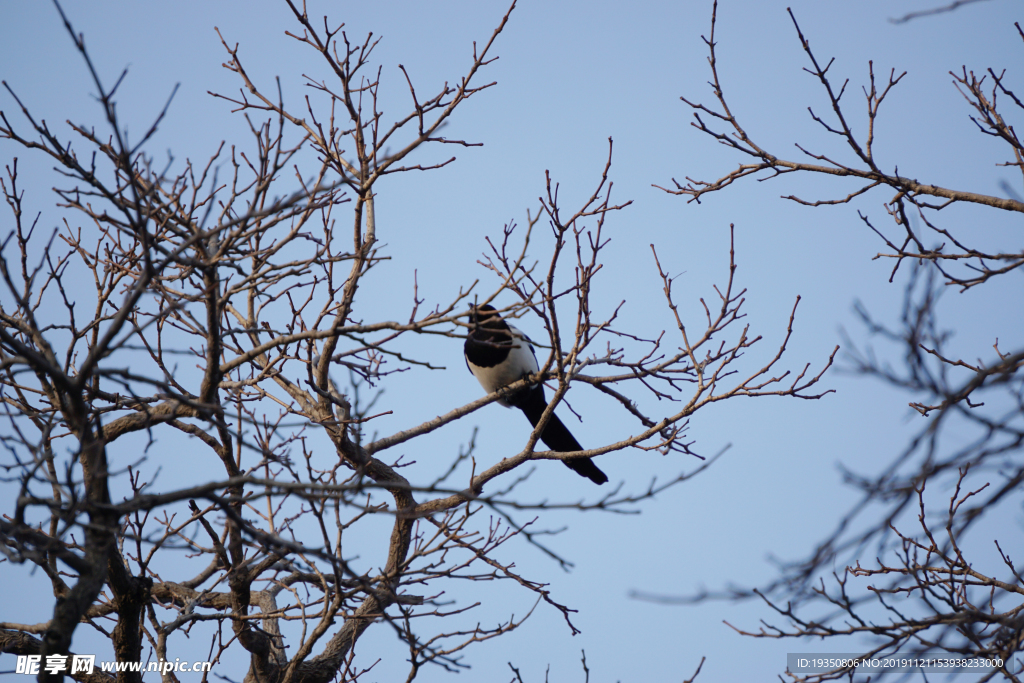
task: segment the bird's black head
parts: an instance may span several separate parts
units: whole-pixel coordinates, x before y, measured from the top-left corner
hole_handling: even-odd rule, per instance
[[[495,327],[494,323],[502,321],[496,310],[491,304],[484,304],[479,306],[471,305],[470,314],[470,321],[476,326]]]
[[[493,342],[511,341],[511,335],[507,323],[503,320],[494,307],[489,304],[484,304],[477,306],[471,306],[470,313],[470,320],[472,327],[470,336],[477,339]]]

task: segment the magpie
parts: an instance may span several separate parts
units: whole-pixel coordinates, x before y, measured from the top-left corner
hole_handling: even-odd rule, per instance
[[[485,390],[489,394],[538,371],[539,367],[532,343],[527,336],[504,320],[491,305],[472,306],[470,313],[471,328],[464,346],[466,365]],[[547,406],[542,382],[519,390],[497,400],[500,405],[521,409],[535,428]],[[585,450],[555,414],[552,414],[539,437],[553,452],[571,452]],[[566,466],[597,484],[608,482],[608,476],[598,468],[589,457],[562,461]]]

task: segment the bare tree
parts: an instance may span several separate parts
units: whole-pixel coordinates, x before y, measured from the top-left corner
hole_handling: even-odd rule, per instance
[[[371,624],[384,623],[408,649],[408,681],[429,664],[451,672],[465,667],[464,649],[517,629],[529,613],[488,627],[472,621],[475,603],[442,599],[451,584],[500,580],[564,615],[568,633],[576,633],[569,608],[540,581],[522,575],[495,551],[511,541],[563,561],[532,523],[518,521],[522,510],[620,511],[687,480],[704,468],[685,433],[689,417],[708,404],[739,396],[821,397],[813,391],[833,358],[825,353],[819,369],[779,370],[794,325],[796,303],[775,349],[751,361],[747,353],[763,339],[742,323],[745,291],[737,284],[734,251],[729,252],[724,281],[693,320],[678,309],[668,269],[652,250],[651,265],[663,282],[665,332],[619,328],[620,303],[604,291],[605,222],[630,202],[612,202],[611,150],[592,194],[575,209],[562,206],[557,182],[548,177],[536,211],[496,232],[483,261],[491,286],[471,282],[433,303],[414,289],[404,322],[379,317],[370,271],[389,267],[375,218],[376,189],[392,174],[437,169],[453,160],[429,161],[424,150],[476,144],[438,134],[464,102],[495,84],[480,81],[515,4],[483,45],[474,44],[466,73],[425,96],[402,69],[408,112],[388,123],[378,106],[383,70],[373,65],[374,37],[357,40],[287,0],[295,21],[291,36],[327,66],[331,80],[305,82],[313,93],[296,108],[245,68],[243,48],[223,38],[228,67],[242,83],[239,96],[222,95],[251,135],[249,148],[221,146],[204,162],[158,168],[146,149],[168,107],[137,141],[129,139],[114,102],[123,74],[109,87],[62,10],[65,26],[92,76],[104,122],[52,128],[7,88],[21,115],[0,112],[5,149],[47,157],[64,177],[57,193],[64,218],[57,228],[32,217],[35,188],[20,187],[17,157],[9,160],[1,186],[15,226],[3,239],[0,267],[5,289],[0,316],[0,358],[6,506],[0,529],[5,562],[30,564],[53,595],[53,618],[26,624],[8,612],[0,626],[0,652],[42,657],[38,680],[113,680],[113,673],[64,670],[77,629],[91,629],[110,641],[104,660],[171,663],[201,643],[217,677],[251,681],[353,681],[374,665],[375,654],[356,660],[354,644]],[[498,302],[504,317],[526,315],[546,331],[540,372],[463,406],[439,396],[439,416],[382,436],[372,437],[373,419],[390,412],[373,393],[399,371],[440,373],[433,359],[409,353],[400,340],[434,334],[461,346],[470,302]],[[514,390],[542,380],[553,389],[547,413],[522,447],[478,456],[472,442],[456,453],[433,454],[409,477],[399,452],[416,452],[421,436],[443,429]],[[640,472],[589,502],[522,499],[517,487],[546,460],[614,457],[632,448],[686,456],[676,478],[659,482]],[[537,451],[538,434],[571,390],[599,392],[613,401],[627,437],[574,453]],[[160,469],[174,449],[200,450],[211,465],[184,485]],[[385,515],[384,556],[351,560],[374,551],[356,545]],[[532,234],[549,230],[554,246],[539,254]],[[248,658],[245,672],[226,663],[239,650]],[[117,680],[141,680],[141,672],[121,671]]]
[[[981,677],[1021,681],[1024,672],[1024,581],[1021,577],[1019,504],[1024,472],[1024,352],[1019,341],[995,340],[990,360],[967,360],[947,352],[950,333],[938,321],[936,304],[943,288],[1005,287],[1018,290],[1024,258],[1017,236],[1008,238],[1014,245],[996,250],[980,247],[970,225],[947,225],[937,215],[952,204],[975,206],[978,221],[988,221],[992,211],[1024,213],[1022,196],[1004,181],[1005,197],[943,187],[899,173],[913,164],[905,159],[889,168],[877,160],[874,143],[881,105],[907,74],[893,71],[879,80],[870,61],[863,91],[866,121],[856,123],[846,100],[848,81],[839,82],[829,73],[833,63],[814,52],[791,10],[790,16],[808,63],[805,70],[818,82],[828,105],[824,114],[808,108],[810,119],[840,142],[835,151],[817,151],[795,144],[802,156],[792,161],[761,145],[752,129],[728,103],[716,56],[716,2],[707,39],[714,105],[683,99],[694,111],[693,126],[744,157],[742,164],[713,181],[688,177],[665,190],[698,201],[749,177],[768,180],[795,173],[854,179],[857,189],[834,198],[810,199],[789,195],[784,198],[809,207],[854,203],[880,189],[894,193],[883,205],[893,223],[884,229],[865,210],[857,216],[885,245],[875,258],[892,260],[891,283],[902,267],[909,268],[901,324],[894,327],[876,321],[862,306],[857,309],[869,333],[894,346],[904,363],[896,369],[872,348],[853,349],[849,357],[851,369],[915,396],[909,405],[928,421],[904,449],[894,444],[891,465],[874,474],[845,472],[846,480],[861,492],[860,500],[805,560],[784,564],[776,582],[758,589],[739,589],[681,599],[685,602],[715,598],[762,598],[783,620],[743,634],[761,638],[801,639],[812,635],[832,652],[862,652],[866,657],[945,653],[975,661],[989,659],[1002,663]],[[1011,74],[993,67],[980,74],[965,67],[949,72],[956,90],[967,104],[978,133],[1002,143],[1005,156],[999,163],[1024,175],[1024,147],[1011,122],[1024,112],[1024,104],[1011,88]],[[823,674],[788,674],[793,681],[852,679],[854,668],[840,667]],[[978,557],[980,541],[995,547],[1001,561],[990,563]],[[1019,305],[1007,315],[1020,317]],[[935,11],[952,11],[959,2]],[[835,564],[847,569],[833,574]]]

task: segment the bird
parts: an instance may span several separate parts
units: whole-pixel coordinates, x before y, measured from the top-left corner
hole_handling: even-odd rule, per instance
[[[488,394],[492,393],[538,371],[539,367],[531,340],[526,335],[503,319],[492,305],[484,304],[470,308],[471,327],[464,346],[466,365]],[[547,407],[542,382],[522,388],[497,400],[500,405],[521,409],[535,428]],[[553,452],[571,452],[585,450],[558,417],[552,413],[539,437]],[[608,481],[607,475],[597,467],[590,457],[561,461],[569,468],[599,485]]]

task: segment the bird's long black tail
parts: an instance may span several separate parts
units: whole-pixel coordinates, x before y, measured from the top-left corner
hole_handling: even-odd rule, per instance
[[[556,415],[552,414],[539,438],[553,451],[560,452],[582,451],[584,449]],[[515,403],[521,409],[535,428],[547,406],[542,387],[539,385],[523,393]],[[585,477],[597,484],[602,484],[608,481],[607,475],[589,458],[578,458],[570,460],[562,460],[565,465],[580,475]]]

